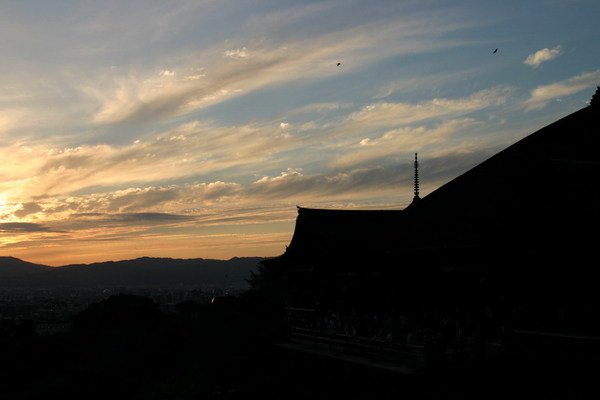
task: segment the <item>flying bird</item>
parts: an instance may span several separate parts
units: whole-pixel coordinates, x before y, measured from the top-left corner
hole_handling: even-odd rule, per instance
[[[493,54],[497,53],[498,49],[497,47],[493,52]]]
[[[337,66],[340,66],[342,64],[339,62],[338,61]]]

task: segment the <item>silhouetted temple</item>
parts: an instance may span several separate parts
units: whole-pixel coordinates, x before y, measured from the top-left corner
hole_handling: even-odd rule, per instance
[[[489,337],[497,335],[505,328],[576,334],[600,334],[597,319],[600,312],[596,275],[600,190],[600,109],[590,106],[574,113],[524,138],[421,199],[418,195],[418,175],[415,173],[415,201],[404,210],[356,211],[299,208],[294,235],[285,253],[263,263],[276,279],[288,306],[310,310],[334,310],[338,313],[349,313],[358,310],[393,315],[413,315],[422,329],[438,326],[443,318],[452,318],[471,331],[481,329]]]

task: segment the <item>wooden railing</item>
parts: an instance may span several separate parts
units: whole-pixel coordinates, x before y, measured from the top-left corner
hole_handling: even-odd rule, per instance
[[[515,329],[510,332],[509,345],[517,351],[525,353],[534,353],[540,355],[546,355],[554,357],[559,357],[600,362],[600,337],[589,335],[581,335],[555,332]]]
[[[294,327],[290,327],[290,340],[310,346],[325,348],[340,353],[353,354],[371,358],[382,359],[397,362],[415,367],[420,367],[424,366],[425,360],[424,345],[396,344],[392,344],[385,342],[377,341],[362,337],[352,337],[348,335],[332,333],[325,333],[304,328]]]

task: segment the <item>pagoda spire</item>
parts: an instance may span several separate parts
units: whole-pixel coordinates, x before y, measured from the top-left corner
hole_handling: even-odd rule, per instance
[[[414,193],[413,202],[420,200],[419,193],[419,184],[418,163],[418,156],[416,152],[415,154],[414,167]]]

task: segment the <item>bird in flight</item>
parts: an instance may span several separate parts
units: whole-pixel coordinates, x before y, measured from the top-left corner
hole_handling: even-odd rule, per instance
[[[340,66],[342,64],[339,62],[338,61],[337,66]]]
[[[497,53],[498,49],[496,48],[493,52],[493,54]]]

